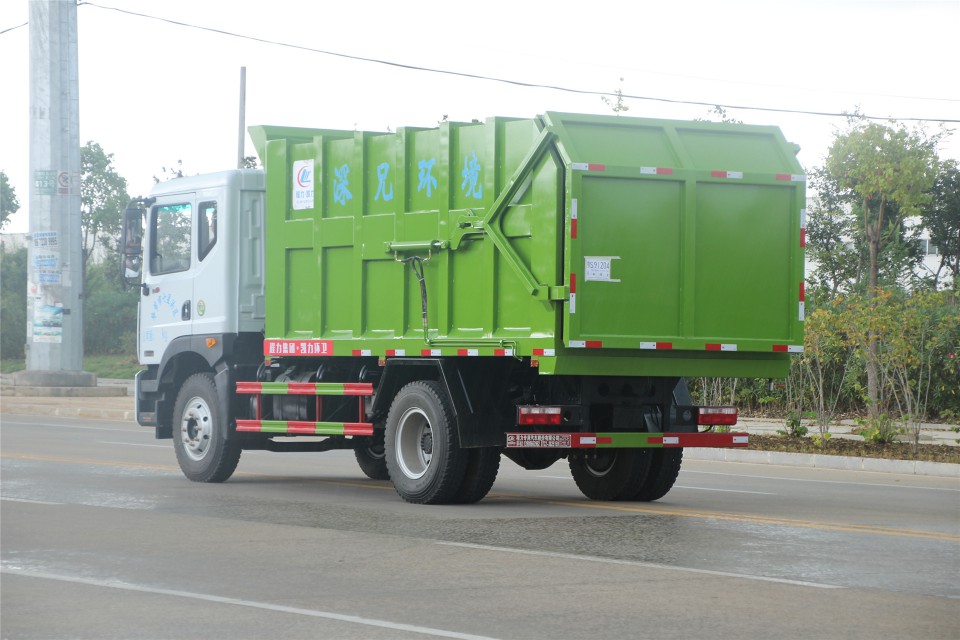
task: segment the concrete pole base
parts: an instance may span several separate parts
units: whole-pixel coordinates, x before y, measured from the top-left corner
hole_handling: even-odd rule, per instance
[[[93,373],[82,371],[54,370],[25,370],[14,373],[13,378],[14,386],[35,387],[97,387],[97,376]]]

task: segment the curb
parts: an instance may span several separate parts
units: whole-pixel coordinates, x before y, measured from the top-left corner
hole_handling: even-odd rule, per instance
[[[725,449],[702,449],[686,448],[683,458],[693,460],[736,462],[742,463],[763,464],[842,470],[864,471],[873,472],[960,478],[960,464],[921,461],[891,460],[871,458],[765,451]]]

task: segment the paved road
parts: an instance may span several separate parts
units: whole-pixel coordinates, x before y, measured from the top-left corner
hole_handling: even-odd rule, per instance
[[[154,442],[151,432],[123,422],[4,414],[0,433],[2,637],[7,638],[551,638],[958,638],[960,629],[960,483],[957,479],[710,462],[686,463],[676,488],[660,503],[595,503],[582,499],[562,462],[545,471],[527,472],[506,461],[491,496],[479,505],[432,507],[403,504],[388,483],[365,480],[349,453],[281,454],[245,451],[237,475],[222,486],[189,483],[179,474],[169,441]]]

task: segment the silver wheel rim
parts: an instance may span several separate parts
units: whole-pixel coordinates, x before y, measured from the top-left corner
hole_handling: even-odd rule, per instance
[[[191,460],[201,461],[209,451],[212,435],[213,425],[212,414],[208,405],[202,397],[192,397],[186,404],[181,420],[180,431],[180,436],[184,451]]]
[[[398,423],[396,441],[397,462],[405,476],[414,480],[419,479],[425,475],[431,462],[433,453],[433,434],[428,418],[422,410],[414,407],[409,409],[402,414]]]

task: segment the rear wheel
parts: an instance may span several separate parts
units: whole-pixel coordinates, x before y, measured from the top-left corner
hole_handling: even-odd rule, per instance
[[[222,482],[228,479],[236,469],[241,453],[238,438],[226,439],[221,421],[227,418],[220,415],[216,386],[212,375],[208,373],[199,373],[188,378],[181,388],[176,401],[173,416],[173,439],[176,456],[181,469],[186,477],[195,482]]]
[[[643,449],[598,449],[571,455],[569,461],[571,472],[578,487],[585,496],[594,500],[630,500],[644,483],[650,468],[651,459],[649,452]]]
[[[678,476],[681,467],[683,452],[683,448],[672,448],[670,449],[656,449],[651,451],[651,460],[649,473],[635,494],[628,499],[642,501],[652,501],[660,499],[670,491]]]
[[[468,460],[467,452],[460,446],[451,404],[443,387],[435,381],[415,381],[404,386],[396,396],[388,414],[385,439],[386,461],[389,476],[400,496],[410,503],[437,504],[450,502],[463,484]]]
[[[501,457],[500,449],[495,447],[467,449],[468,456],[463,483],[450,502],[460,504],[468,504],[477,502],[483,499],[491,489],[496,479],[498,473]]]

